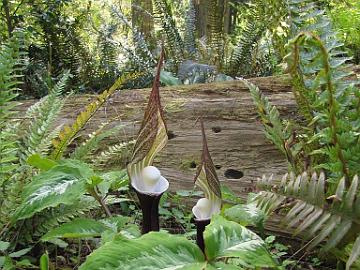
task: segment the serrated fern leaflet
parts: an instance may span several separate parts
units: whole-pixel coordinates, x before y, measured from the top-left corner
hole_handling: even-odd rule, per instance
[[[58,138],[54,139],[53,142],[54,149],[51,155],[53,159],[57,160],[61,158],[66,148],[73,140],[78,133],[86,124],[103,104],[105,103],[112,94],[128,81],[136,79],[140,75],[137,73],[132,73],[130,74],[125,74],[120,77],[109,89],[97,96],[97,99],[85,107],[85,109],[78,115],[76,119],[71,126],[68,125],[67,124],[59,134]]]

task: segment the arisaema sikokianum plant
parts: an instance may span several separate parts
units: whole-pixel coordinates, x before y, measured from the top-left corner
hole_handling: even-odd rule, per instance
[[[169,182],[163,177],[158,169],[152,165],[154,159],[156,155],[166,144],[168,140],[167,130],[163,115],[163,110],[160,101],[159,89],[160,83],[160,75],[164,54],[162,50],[149,100],[134,148],[132,158],[127,168],[129,176],[131,180],[131,185],[135,190],[138,196],[143,214],[142,233],[146,233],[150,231],[159,231],[159,221],[158,210],[160,197],[169,188]]]
[[[194,207],[193,211],[198,228],[197,245],[192,241],[182,236],[175,236],[163,231],[159,232],[150,232],[136,239],[129,239],[121,235],[108,242],[88,256],[86,261],[80,268],[81,270],[104,269],[141,269],[146,270],[175,269],[202,270],[227,269],[248,269],[273,268],[277,267],[277,263],[266,249],[264,241],[254,233],[242,225],[225,219],[219,215],[221,206],[221,193],[220,184],[213,165],[207,145],[204,129],[202,123],[203,145],[202,161],[195,178],[195,183],[205,192],[205,198],[201,198]]]
[[[200,165],[197,170],[195,178],[195,183],[199,188],[203,190],[205,197],[198,200],[196,204],[192,209],[192,211],[195,217],[195,221],[197,228],[197,243],[200,248],[204,251],[204,244],[203,233],[205,228],[210,222],[212,215],[220,213],[221,205],[221,192],[220,183],[212,160],[208,149],[205,131],[203,122],[201,119],[201,128],[203,145],[201,161]]]

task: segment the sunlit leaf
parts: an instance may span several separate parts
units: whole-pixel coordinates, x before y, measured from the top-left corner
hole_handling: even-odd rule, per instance
[[[205,252],[208,260],[212,260],[222,258],[236,258],[244,267],[274,267],[278,265],[273,259],[271,255],[267,250],[265,246],[265,242],[257,235],[243,226],[231,221],[226,220],[220,216],[216,216],[212,221],[210,225],[207,226],[204,233],[205,245]]]
[[[195,270],[202,269],[206,266],[205,258],[200,249],[190,241],[182,237],[172,235],[162,232],[150,232],[137,239],[130,240],[123,237],[117,237],[112,241],[108,242],[88,256],[84,264],[81,265],[80,270],[116,269],[120,270],[134,270],[177,269],[191,269]]]
[[[74,160],[67,160],[45,172],[39,174],[33,177],[32,181],[24,188],[22,195],[22,202],[12,217],[13,221],[30,217],[46,208],[58,206],[60,204],[66,204],[68,205],[79,199],[79,197],[86,192],[86,181],[93,175],[93,171],[84,163]]]

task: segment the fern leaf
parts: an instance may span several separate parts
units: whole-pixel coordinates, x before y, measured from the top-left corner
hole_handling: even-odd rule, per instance
[[[314,173],[310,179],[305,173],[300,178],[286,176],[278,187],[274,188],[274,180],[264,178],[258,181],[258,187],[261,191],[256,198],[259,207],[265,210],[270,209],[274,210],[281,205],[275,203],[274,197],[279,198],[284,202],[285,198],[293,200],[293,205],[287,214],[284,219],[284,224],[289,228],[295,228],[294,234],[302,236],[306,240],[312,239],[307,248],[312,249],[324,242],[322,250],[325,252],[329,251],[341,245],[348,244],[350,240],[358,237],[356,228],[360,225],[360,213],[356,211],[356,205],[354,202],[359,200],[358,180],[357,176],[354,177],[349,188],[345,191],[345,179],[339,182],[335,195],[325,198],[325,184],[326,180],[323,172],[319,177]],[[352,264],[354,259],[358,257],[358,246],[354,245],[354,257],[350,257],[348,264]],[[312,196],[308,196],[307,192],[314,188],[316,186],[316,190]],[[307,185],[297,183],[299,178],[301,182],[307,182]],[[294,189],[294,185],[300,188]]]
[[[123,125],[119,125],[112,128],[108,130],[104,131],[102,130],[109,124],[104,124],[99,127],[96,131],[91,134],[89,134],[89,138],[74,150],[74,152],[69,156],[72,158],[79,160],[87,160],[90,155],[95,151],[101,141],[115,134],[121,129],[123,128]]]
[[[49,95],[43,98],[38,102],[33,105],[26,113],[27,118],[31,118],[32,120],[29,126],[29,130],[27,132],[24,137],[24,142],[23,142],[25,146],[23,159],[26,160],[31,154],[38,153],[42,155],[46,155],[49,148],[46,146],[49,146],[49,137],[50,133],[54,133],[51,130],[56,119],[60,112],[65,100],[59,97],[63,91],[70,76],[70,74],[68,71],[63,74],[58,82],[54,86],[49,89]]]
[[[174,59],[177,65],[183,61],[184,57],[184,44],[177,27],[172,13],[171,7],[167,1],[168,0],[156,0],[152,3],[154,3],[155,10],[161,22],[162,30],[166,37],[166,47],[170,50],[169,56]]]
[[[135,144],[135,140],[134,140],[127,142],[123,142],[110,146],[106,149],[98,154],[93,160],[93,164],[98,167],[103,168],[105,166],[114,165],[122,167],[124,167],[130,159],[131,157],[131,150],[134,146]]]
[[[86,124],[96,112],[108,99],[111,95],[125,83],[129,81],[138,77],[137,73],[132,74],[125,74],[120,77],[109,89],[104,91],[102,94],[98,95],[97,99],[85,107],[85,109],[78,115],[76,119],[71,126],[65,126],[60,133],[58,138],[53,141],[54,150],[51,155],[52,158],[56,160],[61,158],[68,145],[72,142],[75,137],[79,132]]]
[[[359,258],[360,254],[360,236],[358,236],[353,246],[352,251],[348,260],[346,264],[346,270],[350,270],[350,268],[357,259]]]

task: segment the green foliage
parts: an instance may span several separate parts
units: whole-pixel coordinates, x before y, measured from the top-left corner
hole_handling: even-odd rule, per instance
[[[93,153],[98,147],[99,145],[103,140],[112,136],[119,132],[119,130],[123,128],[123,125],[119,125],[107,130],[104,130],[107,125],[108,124],[105,124],[100,126],[97,130],[92,133],[88,135],[88,139],[86,140],[74,150],[74,152],[70,154],[70,157],[78,160],[82,160],[89,161],[90,158]]]
[[[299,235],[307,240],[311,240],[307,248],[312,249],[323,242],[322,251],[327,252],[335,248],[341,248],[358,238],[359,215],[358,196],[358,176],[354,177],[349,188],[346,188],[345,182],[345,178],[342,178],[337,186],[336,191],[332,196],[327,197],[325,191],[325,185],[326,179],[323,173],[318,176],[315,172],[311,177],[304,173],[296,177],[292,174],[284,176],[280,184],[274,184],[279,182],[272,179],[264,177],[258,181],[258,187],[261,191],[258,195],[257,201],[260,208],[267,212],[271,212],[275,210],[287,200],[292,200],[290,209],[282,222],[288,229],[295,228],[294,235]],[[348,269],[360,255],[359,248],[359,240],[356,240],[347,265]]]
[[[7,181],[10,176],[12,171],[16,168],[16,163],[18,162],[18,158],[16,154],[18,146],[16,130],[18,123],[10,118],[14,116],[13,109],[19,104],[13,100],[18,96],[21,73],[23,66],[22,64],[24,56],[22,50],[22,33],[20,32],[6,43],[0,45],[0,115],[0,187]]]
[[[201,267],[205,265],[204,256],[199,248],[194,244],[184,238],[177,236],[173,236],[163,232],[151,232],[138,239],[130,240],[124,238],[120,236],[116,237],[113,241],[107,243],[87,257],[86,262],[78,269],[98,269],[105,266],[109,268],[116,269],[162,269],[170,267],[187,267],[190,269],[197,269],[194,267]]]
[[[68,223],[63,224],[58,227],[51,230],[47,233],[41,238],[42,241],[46,241],[50,240],[54,238],[82,238],[99,237],[105,231],[111,229],[102,222],[90,219],[82,218],[77,218]]]
[[[169,51],[169,55],[173,58],[175,63],[178,64],[184,59],[184,43],[181,37],[175,22],[172,12],[171,7],[167,0],[154,0],[154,4],[155,10],[161,21],[162,29],[164,35],[166,35],[166,47]]]
[[[204,233],[205,245],[205,253],[208,260],[215,260],[218,258],[238,258],[241,266],[246,267],[275,267],[277,264],[271,257],[269,253],[266,249],[263,240],[253,232],[238,224],[219,217],[216,217],[209,226],[207,226]]]
[[[291,27],[294,38],[289,41],[288,48],[289,54],[284,58],[292,80],[294,95],[303,118],[294,123],[293,121],[281,122],[279,114],[259,92],[254,86],[250,86],[252,94],[262,121],[265,127],[266,134],[285,155],[294,172],[299,173],[305,168],[310,170],[324,169],[330,174],[331,182],[337,183],[344,174],[349,187],[349,179],[359,172],[358,160],[359,156],[357,142],[359,129],[358,122],[358,88],[355,81],[349,80],[351,73],[345,63],[350,59],[342,50],[342,45],[338,40],[332,29],[331,24],[325,15],[323,10],[319,10],[315,4],[310,1],[290,1],[292,23]],[[296,34],[299,30],[303,31]]]
[[[249,13],[246,19],[246,24],[243,28],[241,34],[233,51],[230,60],[229,68],[229,72],[232,76],[236,76],[241,69],[242,74],[245,74],[249,71],[245,70],[251,68],[251,65],[249,65],[249,61],[252,57],[253,47],[258,43],[260,39],[264,34],[267,24],[260,19],[263,15],[263,11],[260,4],[255,6],[251,6],[249,9]]]
[[[34,176],[30,183],[24,188],[22,195],[22,202],[18,209],[15,212],[12,218],[13,222],[22,219],[31,217],[36,213],[50,207],[55,207],[61,204],[67,205],[71,204],[86,192],[86,183],[93,174],[93,171],[85,164],[75,160],[70,160],[53,167],[47,171]]]
[[[25,117],[32,120],[29,124],[28,131],[24,134],[22,143],[25,149],[22,152],[24,153],[23,160],[35,153],[42,155],[46,155],[51,147],[51,141],[57,136],[59,131],[58,129],[52,130],[55,121],[60,112],[65,100],[61,95],[70,76],[69,72],[65,72],[54,86],[48,85],[49,94],[27,110]],[[49,82],[50,85],[53,82]]]
[[[265,220],[265,213],[257,207],[256,203],[249,203],[247,204],[239,204],[232,207],[228,208],[224,211],[224,216],[229,220],[234,221],[244,226],[255,226],[259,228],[263,228],[263,224]]]
[[[205,249],[206,258],[199,248],[190,241],[180,236],[173,236],[167,233],[161,232],[152,232],[144,235],[138,239],[131,240],[118,236],[112,241],[108,242],[88,256],[84,264],[81,265],[80,269],[98,269],[105,266],[114,269],[153,269],[176,268],[197,269],[201,268],[212,269],[212,267],[217,265],[219,260],[226,262],[226,258],[238,258],[239,265],[253,267],[276,267],[276,264],[265,247],[265,243],[255,234],[239,224],[217,217],[212,222],[206,229],[204,234],[206,251]],[[224,267],[232,267],[230,263]]]
[[[135,140],[131,140],[133,141],[125,142],[117,143],[117,144],[109,146],[95,156],[93,160],[95,161],[92,163],[100,169],[110,165],[124,167],[131,157],[131,150],[133,149],[135,142]]]
[[[360,24],[360,4],[357,0],[352,0],[345,3],[332,3],[329,12],[335,27],[337,28],[339,38],[344,42],[346,47],[353,59],[356,64],[359,64],[360,60],[360,28],[358,27]]]
[[[40,258],[40,270],[49,270],[49,257],[47,252],[43,254]]]
[[[58,138],[53,140],[54,149],[52,153],[51,152],[51,157],[56,160],[62,157],[68,145],[73,141],[75,137],[91,118],[102,105],[107,101],[109,97],[125,83],[139,76],[136,72],[132,74],[125,74],[118,78],[114,84],[107,90],[106,90],[96,98],[96,100],[86,106],[84,110],[79,114],[74,122],[71,126],[65,126],[61,132],[59,133]]]

